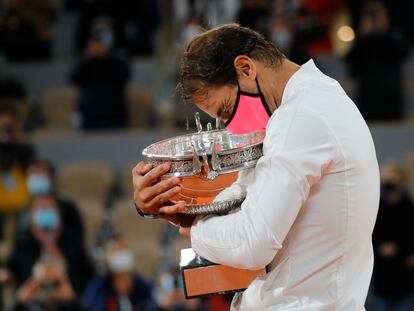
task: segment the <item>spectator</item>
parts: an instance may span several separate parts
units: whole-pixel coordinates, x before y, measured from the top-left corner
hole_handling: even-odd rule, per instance
[[[192,38],[200,33],[203,27],[203,24],[202,17],[195,14],[190,14],[187,18],[181,33],[181,41],[183,46],[187,45],[191,40]]]
[[[35,159],[29,166],[27,170],[27,185],[29,192],[32,196],[46,195],[51,194],[56,197],[58,203],[60,219],[62,218],[63,226],[71,237],[75,240],[80,241],[84,241],[84,229],[81,215],[77,206],[74,202],[61,193],[58,188],[56,181],[56,173],[55,168],[50,161],[43,159]],[[28,215],[24,210],[20,218],[20,224],[19,231],[23,234],[29,227]]]
[[[51,262],[39,262],[34,266],[31,277],[24,282],[18,289],[16,293],[16,303],[10,311],[81,311],[87,310],[86,308],[82,307],[74,291],[67,275],[62,267],[56,265]]]
[[[0,30],[2,44],[4,48],[7,58],[12,61],[39,60],[45,60],[50,58],[52,53],[52,27],[54,23],[56,15],[56,2],[53,0],[8,0],[6,4],[6,11],[4,17],[3,26]]]
[[[408,46],[402,36],[390,29],[390,22],[388,14],[384,5],[378,1],[370,1],[364,6],[361,17],[359,34],[353,47],[347,57],[351,73],[355,78],[359,84],[357,94],[357,104],[363,116],[368,120],[394,120],[399,119],[403,116],[402,79],[402,74],[401,69],[403,61],[407,55],[408,51]]]
[[[0,235],[3,235],[3,222],[6,217],[13,222],[17,211],[26,205],[29,198],[29,194],[26,185],[26,168],[28,164],[34,156],[34,150],[31,145],[21,142],[21,133],[20,124],[17,111],[14,105],[8,102],[4,102],[0,104],[0,196]]]
[[[299,64],[302,64],[311,59],[307,51],[307,43],[313,37],[307,38],[302,34],[310,32],[306,29],[302,29],[303,26],[298,22],[296,7],[286,5],[285,1],[274,1],[272,8],[272,13],[269,22],[269,29],[268,31],[270,40],[287,56],[293,61]],[[309,27],[309,23],[305,24]]]
[[[92,34],[89,40],[85,55],[75,67],[70,76],[70,81],[79,88],[80,93],[78,105],[81,127],[86,130],[95,129],[100,129],[123,128],[126,126],[126,106],[125,89],[129,75],[129,65],[127,61],[114,51],[114,33],[109,19],[98,19],[94,27]]]
[[[144,310],[157,310],[156,305],[152,298],[151,289],[150,284],[134,271],[134,256],[123,241],[119,240],[114,240],[107,243],[106,254],[106,260],[109,273],[103,277],[98,277],[92,280],[87,287],[85,293],[85,303],[94,311],[118,311],[129,310],[133,311]]]
[[[178,266],[170,264],[169,269],[159,275],[158,280],[158,285],[156,289],[156,298],[161,310],[170,311],[208,311],[209,309],[207,303],[200,299],[191,299],[187,300],[184,295],[183,283]]]
[[[242,0],[241,3],[240,10],[238,14],[238,20],[241,25],[255,30],[261,33],[266,36],[268,35],[267,31],[267,27],[269,18],[269,10],[270,0]]]
[[[17,238],[13,251],[7,262],[6,266],[12,274],[18,287],[30,277],[32,269],[37,262],[42,261],[53,262],[60,265],[65,268],[70,280],[72,286],[77,293],[81,293],[86,283],[92,275],[93,270],[89,262],[83,247],[83,242],[73,237],[70,232],[64,227],[64,223],[60,216],[58,203],[55,197],[51,195],[34,196],[29,206],[29,219],[30,229],[23,235]]]
[[[159,22],[159,18],[158,14],[159,10],[159,1],[149,0],[143,0],[139,1],[133,0],[124,0],[121,5],[115,1],[100,1],[78,0],[65,0],[65,5],[67,9],[78,10],[79,16],[75,39],[77,51],[83,51],[87,45],[90,35],[90,31],[93,27],[94,20],[98,17],[103,15],[111,17],[114,22],[114,32],[120,47],[127,50],[132,55],[148,55],[153,53],[154,47],[154,34]]]
[[[395,310],[400,311],[407,310],[413,310],[413,300],[412,295],[414,287],[414,245],[412,241],[413,231],[412,226],[412,222],[414,218],[414,206],[404,188],[404,174],[400,167],[395,164],[388,164],[382,167],[381,174],[382,190],[379,211],[376,224],[373,235],[374,252],[375,256],[373,280],[374,302],[374,310]]]
[[[325,53],[333,53],[333,43],[329,31],[332,24],[342,6],[342,0],[299,0],[300,7],[297,13],[296,21],[300,26],[302,39],[306,40],[306,44],[307,52],[312,56]]]

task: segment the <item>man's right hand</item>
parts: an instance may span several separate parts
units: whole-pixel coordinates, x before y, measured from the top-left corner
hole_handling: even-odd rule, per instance
[[[137,206],[143,213],[152,214],[161,214],[172,215],[177,213],[186,206],[184,201],[173,202],[169,201],[176,195],[181,192],[180,179],[176,177],[167,178],[162,180],[160,178],[170,170],[170,164],[164,164],[153,168],[151,165],[141,161],[132,169],[134,193],[134,200]]]

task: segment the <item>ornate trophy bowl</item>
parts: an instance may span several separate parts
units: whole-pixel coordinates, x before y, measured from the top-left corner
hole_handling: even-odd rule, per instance
[[[224,213],[234,208],[239,207],[244,200],[244,196],[223,201],[219,200],[219,194],[234,183],[237,179],[239,171],[254,167],[257,161],[262,155],[262,145],[264,137],[264,132],[257,132],[241,135],[235,135],[225,130],[209,130],[175,137],[158,142],[149,146],[143,150],[143,154],[146,158],[148,163],[152,164],[154,167],[166,163],[170,163],[170,171],[162,178],[168,178],[173,176],[180,177],[182,181],[182,192],[173,198],[173,201],[185,200],[187,209],[184,213],[194,214]]]

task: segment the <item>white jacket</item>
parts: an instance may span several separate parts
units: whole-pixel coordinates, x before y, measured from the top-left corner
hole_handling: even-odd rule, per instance
[[[263,157],[258,162],[247,188],[247,198],[238,212],[222,216],[209,216],[201,219],[191,229],[192,248],[200,255],[211,261],[236,267],[252,269],[269,265],[269,272],[253,281],[246,291],[236,295],[232,306],[233,310],[342,310],[346,311],[363,310],[373,266],[373,260],[371,236],[375,222],[379,201],[379,171],[373,142],[368,127],[354,104],[345,93],[338,82],[321,73],[310,60],[300,68],[289,80],[283,94],[282,104],[273,114],[267,126]]]

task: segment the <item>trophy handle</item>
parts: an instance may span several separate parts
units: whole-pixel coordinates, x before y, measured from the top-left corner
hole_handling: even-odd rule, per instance
[[[197,130],[199,133],[202,132],[203,129],[202,128],[201,119],[200,121],[200,116],[199,112],[196,112],[195,115],[195,121],[197,129]]]

